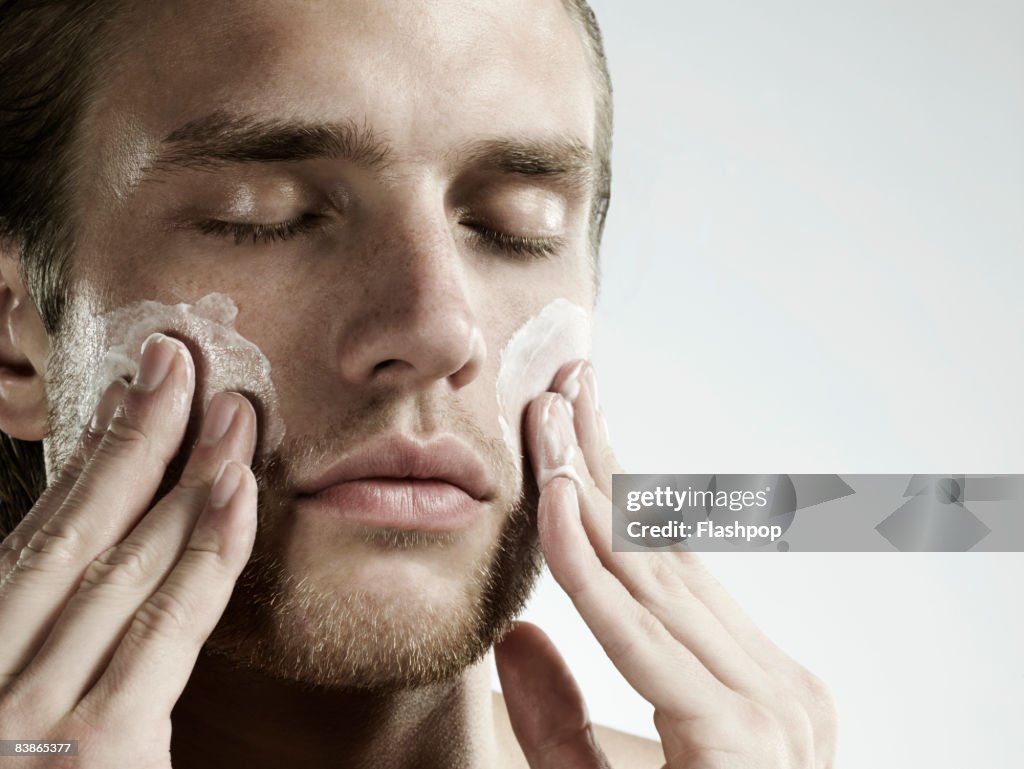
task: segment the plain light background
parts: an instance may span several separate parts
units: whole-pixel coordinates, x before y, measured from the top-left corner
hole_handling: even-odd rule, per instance
[[[628,471],[648,473],[1024,473],[1024,368],[1022,364],[1024,260],[1024,3],[802,0],[692,2],[592,0],[605,35],[616,97],[613,199],[603,252],[604,276],[593,355],[617,454]],[[1024,765],[1019,733],[1024,712],[1024,554],[780,554],[706,555],[709,568],[778,644],[830,683],[840,710],[839,767],[1008,768]],[[525,616],[546,629],[571,663],[597,722],[654,737],[650,707],[621,679],[563,594],[547,575]]]

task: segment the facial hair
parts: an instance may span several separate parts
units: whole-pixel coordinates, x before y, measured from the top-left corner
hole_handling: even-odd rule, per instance
[[[257,459],[252,466],[259,486],[257,533],[252,555],[237,582],[227,608],[204,649],[242,667],[284,681],[384,693],[443,682],[455,678],[480,659],[507,630],[523,608],[538,578],[542,561],[536,530],[537,488],[531,474],[519,471],[501,440],[487,439],[473,419],[451,404],[431,404],[429,422],[465,439],[482,457],[501,487],[494,503],[502,524],[499,537],[472,563],[467,563],[457,597],[443,604],[413,604],[396,596],[318,585],[288,568],[281,554],[285,524],[292,515],[293,499],[288,492],[297,469],[320,465],[337,453],[337,447],[352,445],[385,433],[394,421],[398,401],[385,396],[369,399],[332,427],[328,436],[288,438],[273,454]],[[91,350],[85,335],[68,332],[54,345],[48,370],[51,409],[46,461],[51,471],[69,458],[79,434],[76,420],[82,395],[77,383],[87,382],[99,350]],[[358,532],[364,544],[393,551],[448,547],[452,535],[392,529],[365,529]],[[159,499],[177,480],[189,453],[183,449],[171,464],[155,499]],[[200,424],[194,413],[183,446],[191,446]]]

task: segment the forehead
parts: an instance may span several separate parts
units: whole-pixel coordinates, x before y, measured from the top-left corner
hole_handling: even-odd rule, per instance
[[[574,135],[589,147],[593,145],[594,99],[585,52],[576,25],[559,0],[438,0],[432,3],[403,0],[209,0],[139,3],[125,12],[112,29],[114,54],[104,74],[86,126],[101,139],[131,133],[135,142],[157,142],[180,126],[218,111],[259,117],[364,123],[387,138],[399,157],[414,160],[441,155],[468,137]]]

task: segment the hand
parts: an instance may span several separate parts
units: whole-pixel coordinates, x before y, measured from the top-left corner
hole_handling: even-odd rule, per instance
[[[182,343],[158,336],[145,347],[140,376],[132,387],[117,381],[105,394],[73,455],[32,510],[0,547],[0,739],[79,740],[78,757],[47,755],[0,758],[0,767],[128,767],[150,769],[170,767],[171,709],[185,687],[201,646],[222,614],[236,580],[250,553],[256,530],[256,483],[248,467],[255,447],[256,417],[246,397],[220,393],[212,401],[201,436],[177,484],[154,505],[153,498],[185,435],[195,383],[194,364]]]
[[[614,459],[597,402],[596,382],[590,364],[579,362],[562,368],[552,388],[563,394],[546,393],[531,403],[527,417],[527,441],[541,494],[538,513],[540,540],[551,572],[627,681],[655,707],[654,719],[669,769],[830,769],[834,764],[837,714],[826,685],[777,648],[740,609],[691,552],[640,553],[612,551],[612,473],[622,473]],[[513,727],[533,769],[606,767],[595,746],[577,687],[554,647],[536,629],[520,628],[498,650],[497,659]]]

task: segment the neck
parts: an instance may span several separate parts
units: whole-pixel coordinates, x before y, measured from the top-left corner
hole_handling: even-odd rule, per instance
[[[257,672],[238,668],[219,656],[201,654],[188,684],[172,715],[172,756],[175,769],[231,768],[268,769],[286,766],[296,769],[343,768],[404,769],[408,767],[466,769],[498,766],[488,667],[485,660],[466,670],[459,678],[440,684],[388,693],[306,686],[273,679]]]

